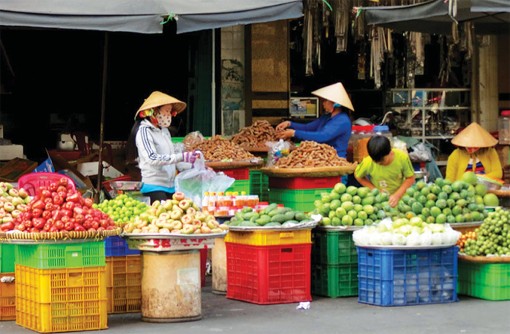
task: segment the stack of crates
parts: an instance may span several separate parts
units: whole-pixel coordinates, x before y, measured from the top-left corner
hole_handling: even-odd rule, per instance
[[[314,210],[314,201],[321,198],[321,193],[329,193],[340,180],[340,176],[336,176],[332,177],[295,177],[291,178],[269,177],[269,202],[282,204],[286,207],[305,212],[309,212]]]
[[[356,247],[352,238],[352,231],[331,231],[318,228],[313,230],[312,235],[312,270],[311,274],[312,284],[312,294],[334,298],[339,297],[357,296],[358,292],[358,263]]]
[[[269,202],[269,176],[258,169],[250,169],[250,193],[253,195],[258,195],[260,201]]]
[[[232,169],[224,169],[216,171],[218,172],[222,172],[226,175],[235,179],[235,180],[231,187],[225,190],[225,192],[238,192],[239,194],[243,192],[246,194],[250,194],[250,172],[248,168],[236,168]]]
[[[458,301],[456,292],[458,247],[451,246],[442,248],[408,249],[375,248],[357,247],[358,257],[358,302],[381,306],[400,306],[454,302]]]
[[[107,329],[107,321],[106,267],[105,262],[105,250],[104,241],[75,242],[71,241],[45,242],[29,244],[18,244],[15,248],[15,255],[16,263],[15,267],[16,279],[15,293],[16,305],[16,324],[40,333],[64,332]]]
[[[107,294],[108,298],[107,309],[107,314],[128,313],[135,313],[141,311],[141,292],[142,264],[140,250],[133,250],[128,248],[127,243],[123,238],[116,236],[106,237],[105,245],[107,288]]]
[[[7,278],[4,282],[0,280],[0,321],[10,321],[16,319],[15,298],[15,282],[10,279],[15,277],[15,260],[15,245],[6,243],[6,244],[0,243],[0,278]]]
[[[491,263],[473,262],[459,258],[457,291],[460,294],[487,300],[510,300],[510,263]]]
[[[275,304],[311,301],[310,277],[311,261],[311,229],[302,230],[262,231],[229,231],[225,238],[227,266],[227,298],[239,300],[257,304]]]

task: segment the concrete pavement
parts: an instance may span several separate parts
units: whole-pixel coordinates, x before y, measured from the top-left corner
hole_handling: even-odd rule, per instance
[[[202,291],[202,320],[174,323],[154,323],[142,322],[140,313],[112,315],[108,317],[108,329],[101,331],[87,331],[82,333],[139,334],[168,333],[190,334],[199,333],[242,333],[253,334],[290,333],[294,334],[367,333],[396,334],[400,333],[411,334],[431,333],[452,334],[456,333],[497,334],[510,333],[510,301],[487,301],[459,295],[459,302],[454,303],[396,307],[380,307],[358,303],[357,297],[340,298],[336,299],[314,296],[309,310],[296,310],[298,303],[271,305],[259,305],[228,299],[224,296],[211,293],[210,278]],[[19,326],[13,321],[0,322],[0,334],[26,334],[35,332]]]

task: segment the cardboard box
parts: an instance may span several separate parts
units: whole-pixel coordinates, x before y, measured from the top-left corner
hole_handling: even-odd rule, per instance
[[[0,181],[5,182],[16,182],[22,175],[33,172],[33,170],[38,166],[37,162],[19,158],[15,158],[1,165],[0,166]]]
[[[76,166],[78,171],[85,176],[92,176],[98,174],[98,167],[99,161],[93,161],[91,162],[80,163]],[[123,175],[121,172],[105,161],[102,161],[103,169],[103,178],[115,178]]]
[[[76,177],[86,186],[80,190],[95,189],[90,179],[82,174],[73,166],[67,162],[68,161],[58,154],[50,151],[48,152],[53,163],[54,167],[57,172],[64,171],[66,175],[72,178]],[[79,183],[76,180],[75,183]]]
[[[23,159],[24,157],[23,150],[23,146],[21,145],[0,145],[0,160],[7,161],[7,160],[11,160],[16,158],[20,158]]]

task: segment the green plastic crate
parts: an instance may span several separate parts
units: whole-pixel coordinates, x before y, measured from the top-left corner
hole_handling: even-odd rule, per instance
[[[252,169],[250,172],[250,191],[252,195],[258,195],[260,201],[269,201],[269,179],[268,175],[256,169]]]
[[[87,242],[46,243],[36,244],[25,244],[17,245],[15,254],[16,264],[28,267],[40,269],[55,269],[70,268],[104,266],[106,266],[105,253],[105,241],[89,241]]]
[[[352,231],[327,231],[318,229],[314,229],[312,235],[312,264],[335,265],[339,265],[358,264],[357,250],[352,238]]]
[[[335,265],[312,265],[311,282],[312,294],[334,298],[339,297],[343,297],[358,296],[358,265],[357,264]]]
[[[458,272],[457,293],[487,300],[510,300],[510,263],[478,263],[459,260],[458,267]]]
[[[4,244],[0,243],[0,273],[10,273],[15,271],[15,249],[16,245],[12,244]]]
[[[269,201],[272,203],[277,203],[282,204],[286,207],[293,208],[291,209],[307,212],[313,211],[315,209],[314,205],[314,201],[321,198],[321,194],[324,192],[330,193],[332,189],[330,188],[316,189],[294,190],[285,189],[269,188]]]
[[[244,192],[247,194],[251,194],[250,191],[250,182],[249,178],[248,180],[235,180],[231,187],[228,188],[225,192],[229,191],[230,192],[237,192],[239,193]]]

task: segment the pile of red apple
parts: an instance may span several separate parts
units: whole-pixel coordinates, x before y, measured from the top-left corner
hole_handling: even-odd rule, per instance
[[[117,228],[113,220],[106,214],[92,207],[93,203],[92,199],[82,197],[81,193],[69,187],[67,178],[61,178],[59,181],[50,183],[48,186],[42,186],[37,189],[37,193],[27,205],[26,209],[11,221],[0,225],[0,231],[8,231],[13,230],[17,231],[37,233],[44,232],[86,231],[93,232],[108,230],[113,230]]]

